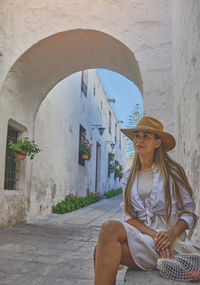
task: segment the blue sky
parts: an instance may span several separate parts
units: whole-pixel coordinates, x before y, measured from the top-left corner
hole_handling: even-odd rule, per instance
[[[119,120],[123,120],[125,124],[121,124],[121,127],[126,127],[127,123],[128,116],[134,108],[137,103],[141,105],[143,110],[143,100],[140,92],[136,85],[131,81],[122,75],[118,73],[105,69],[96,69],[108,98],[113,98],[115,99],[115,103],[110,103],[118,119]]]
[[[126,127],[127,123],[128,116],[134,108],[137,103],[141,105],[143,110],[143,100],[140,92],[136,85],[131,81],[122,75],[118,73],[105,69],[96,69],[99,77],[104,88],[108,98],[113,98],[115,99],[115,103],[110,103],[116,115],[118,120],[123,120],[125,124],[120,124],[121,128]]]

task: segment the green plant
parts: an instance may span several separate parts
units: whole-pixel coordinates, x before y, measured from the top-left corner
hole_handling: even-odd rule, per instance
[[[122,171],[123,169],[122,165],[119,165],[119,170]]]
[[[28,152],[27,153],[31,160],[34,159],[35,154],[36,154],[41,151],[40,150],[37,144],[35,144],[34,139],[32,142],[28,137],[21,139],[19,139],[15,144],[11,139],[9,142],[9,148],[14,152],[12,153],[19,152],[19,153],[24,150]]]
[[[117,160],[115,160],[115,166],[117,167],[119,165],[119,161]]]
[[[109,169],[111,169],[115,170],[115,165],[111,164],[109,164]]]
[[[140,104],[136,104],[130,114],[131,115],[128,115],[126,126],[128,128],[134,128],[143,115],[143,109],[141,105]],[[131,140],[128,138],[126,138],[126,151],[127,153],[132,155],[135,152],[134,149],[132,140]]]
[[[90,193],[84,197],[80,197],[76,195],[71,194],[67,195],[63,201],[52,207],[52,209],[53,213],[62,214],[64,214],[73,211],[91,204],[96,202],[100,200],[99,194],[97,193],[88,192]]]
[[[108,156],[109,154],[109,159],[112,160],[114,159],[115,155],[114,153],[110,152],[109,152]]]
[[[117,195],[121,194],[123,191],[123,190],[121,187],[117,189],[113,189],[104,193],[104,196],[106,196],[106,198],[110,198]]]
[[[82,153],[91,154],[91,148],[93,144],[89,142],[88,138],[87,140],[86,138],[82,144],[81,142],[80,149],[81,154]],[[92,138],[89,139],[92,140]]]
[[[123,174],[120,170],[119,175],[120,180],[123,176]]]

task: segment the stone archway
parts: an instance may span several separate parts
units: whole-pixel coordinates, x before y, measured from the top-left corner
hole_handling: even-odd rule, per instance
[[[0,144],[3,150],[6,148],[7,125],[10,119],[23,126],[27,130],[27,134],[30,138],[34,136],[34,123],[36,114],[41,103],[50,90],[60,81],[71,74],[84,69],[97,68],[106,68],[120,73],[134,82],[138,87],[142,94],[142,80],[140,70],[136,59],[132,51],[120,41],[113,37],[100,31],[92,30],[77,29],[55,34],[40,41],[27,50],[13,65],[8,73],[3,86],[0,99],[0,127],[1,133]],[[24,170],[24,179],[21,185],[21,192],[17,193],[19,199],[14,199],[11,194],[7,195],[6,191],[1,191],[1,203],[4,204],[2,211],[3,220],[2,225],[13,224],[26,218],[26,212],[25,210],[27,206],[30,188],[31,163],[26,161],[26,166]],[[0,188],[3,189],[4,173],[5,151],[0,154],[1,165],[0,170],[1,183]]]

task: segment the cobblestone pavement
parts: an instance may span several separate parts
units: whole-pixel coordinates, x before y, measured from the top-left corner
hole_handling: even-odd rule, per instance
[[[78,285],[84,284],[93,285],[93,249],[98,237],[98,233],[101,225],[106,219],[113,219],[117,220],[121,219],[121,210],[119,205],[122,200],[122,194],[110,199],[104,199],[99,202],[73,212],[64,215],[50,214],[40,217],[25,223],[20,223],[13,227],[7,228],[0,231],[0,285],[8,284],[13,285]],[[117,285],[122,285],[126,270],[126,266],[123,270],[119,271],[117,278]]]

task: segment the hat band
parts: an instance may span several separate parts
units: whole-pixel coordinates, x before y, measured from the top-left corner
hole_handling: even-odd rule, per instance
[[[155,131],[159,131],[160,132],[161,131],[162,133],[162,130],[160,130],[146,126],[136,126],[135,129],[146,129]]]

